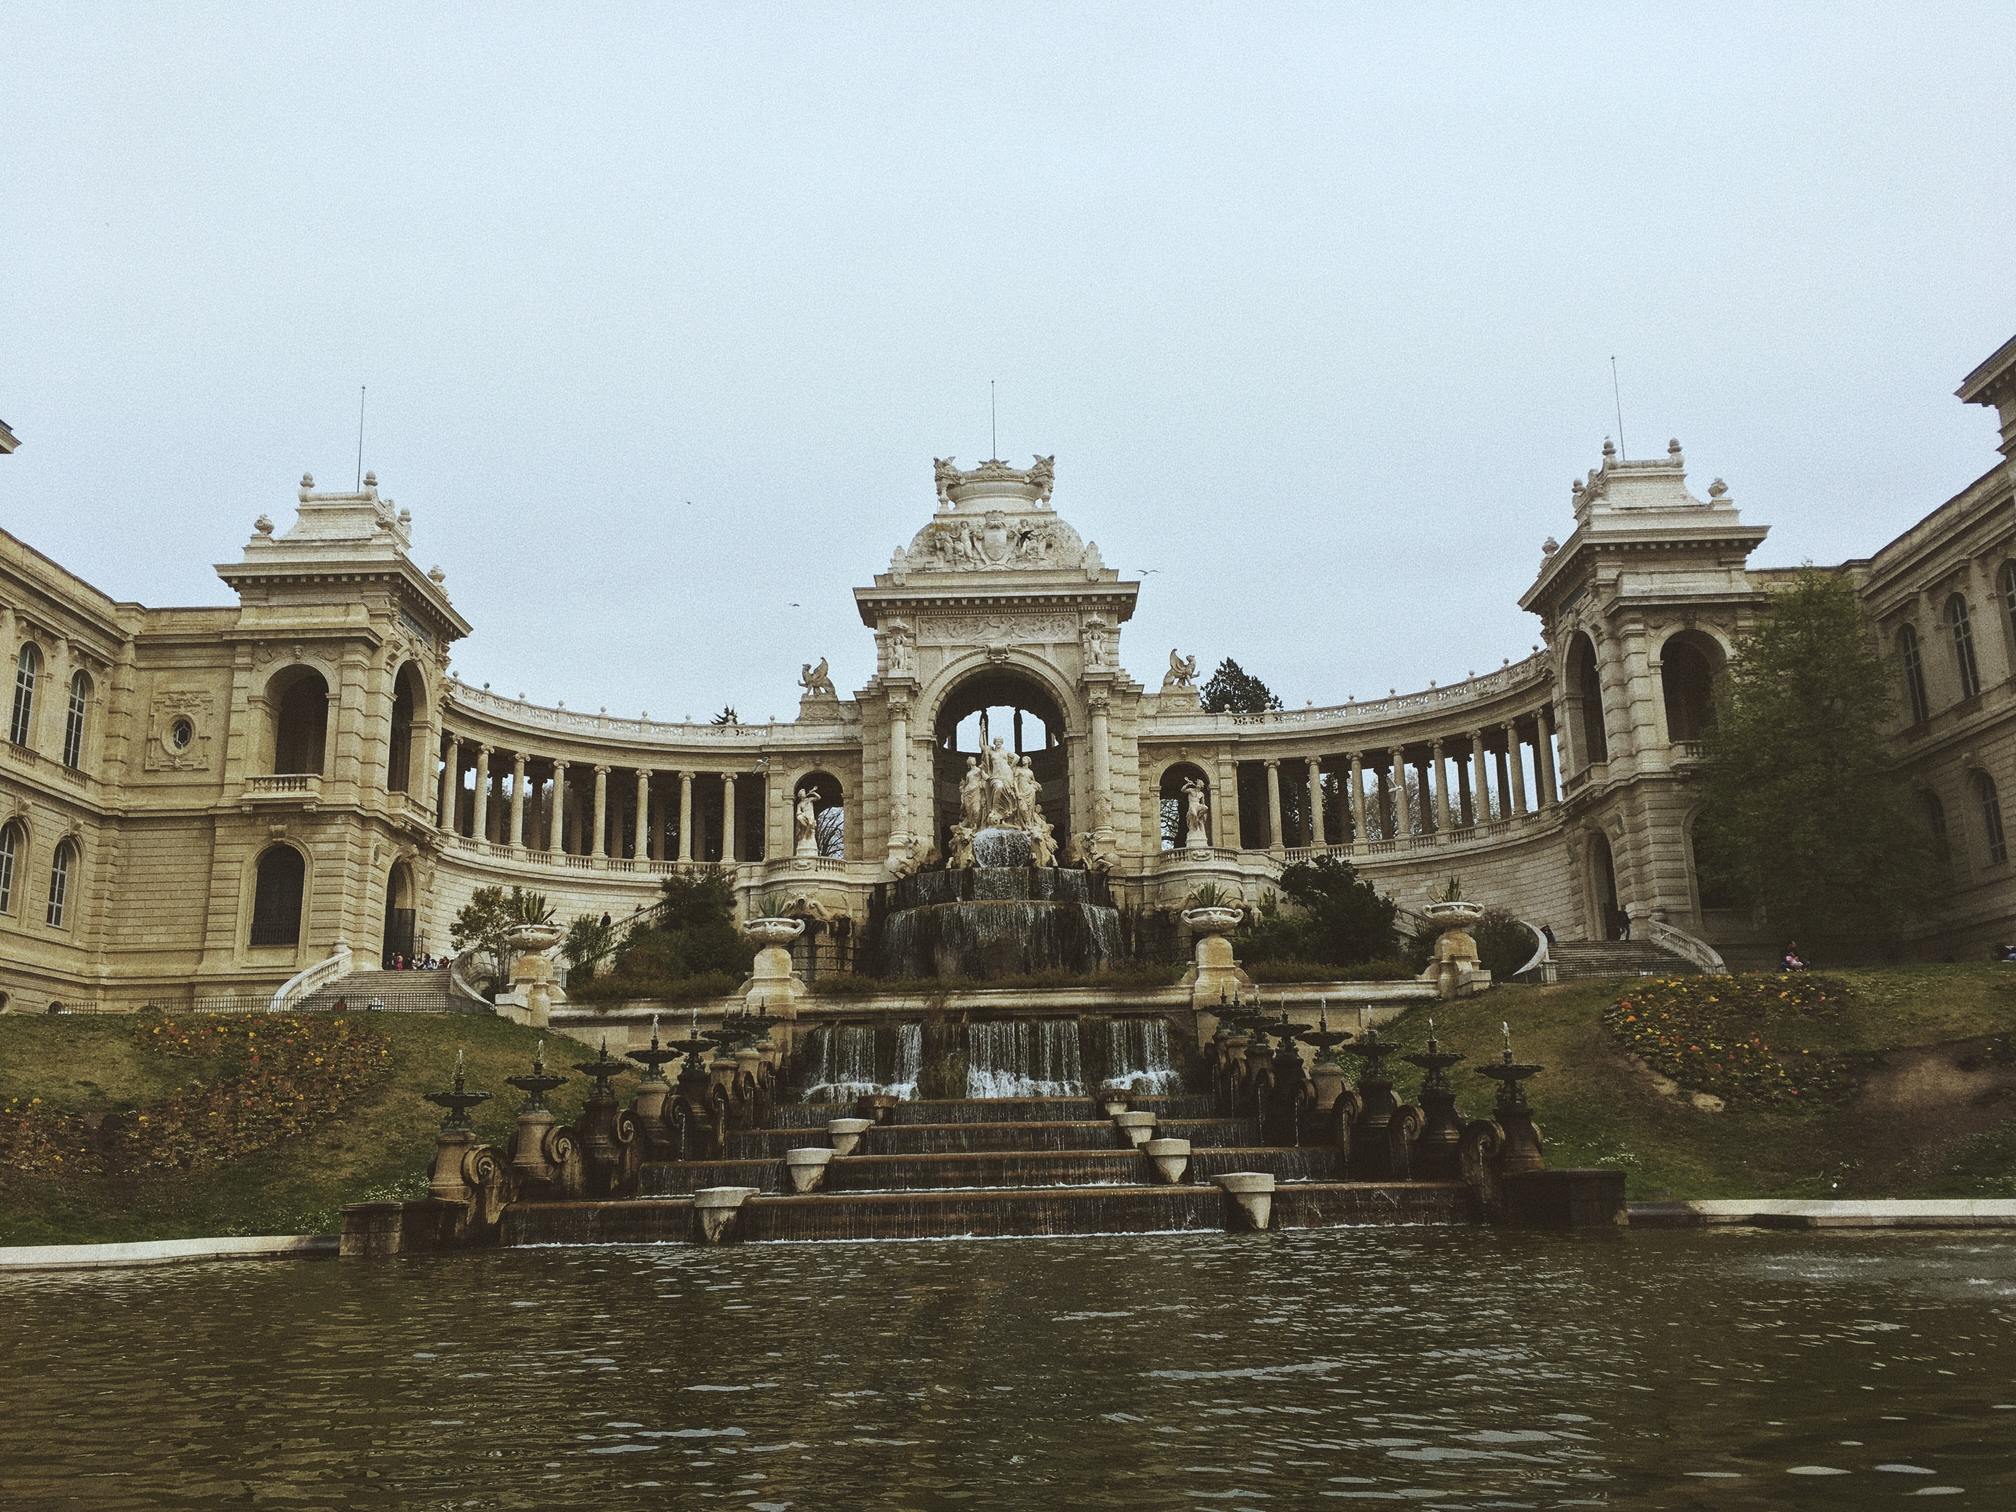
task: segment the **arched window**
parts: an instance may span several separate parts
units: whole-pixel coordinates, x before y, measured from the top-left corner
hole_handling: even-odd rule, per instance
[[[92,686],[89,675],[80,670],[71,679],[63,745],[63,765],[74,770],[81,767],[88,709]]]
[[[806,774],[794,786],[794,852],[806,855],[803,839],[797,832],[804,797],[809,793],[812,807],[811,853],[823,858],[840,859],[845,857],[847,817],[843,786],[838,778],[829,772],[818,770]]]
[[[1921,791],[1918,796],[1924,822],[1928,832],[1933,857],[1943,867],[1951,861],[1951,847],[1944,805],[1936,795],[1929,791]]]
[[[1918,636],[1913,626],[1906,624],[1898,631],[1896,645],[1904,681],[1911,721],[1914,725],[1924,723],[1929,717],[1929,705]]]
[[[301,853],[289,845],[277,844],[268,848],[258,859],[249,942],[251,946],[293,946],[299,944],[305,880],[305,863]]]
[[[1980,682],[1973,644],[1970,617],[1964,596],[1955,592],[1947,601],[1946,618],[1953,642],[1953,651],[1962,699],[1971,699],[1980,693]]]
[[[1163,773],[1158,790],[1160,848],[1164,851],[1183,849],[1188,845],[1192,810],[1202,826],[1199,846],[1212,845],[1210,817],[1211,796],[1206,775],[1195,763],[1175,763]]]
[[[419,718],[421,685],[419,675],[413,664],[409,663],[401,668],[395,681],[392,717],[387,762],[387,791],[410,792],[412,772],[413,735]]]
[[[328,685],[320,673],[311,668],[296,667],[276,678],[269,686],[268,698],[273,720],[274,773],[279,774],[317,774],[322,773],[327,724]]]
[[[1723,660],[1719,646],[1708,635],[1692,630],[1679,632],[1665,642],[1661,652],[1661,676],[1669,738],[1673,743],[1700,741],[1714,721],[1713,687]]]
[[[1997,576],[1998,595],[2001,601],[2011,644],[2012,653],[2016,653],[2016,560],[2009,560],[2002,563]]]
[[[19,650],[8,739],[16,745],[27,746],[32,743],[34,699],[41,666],[41,654],[34,642],[25,642]]]
[[[1998,865],[2007,861],[2007,847],[1996,784],[1986,772],[1976,770],[1971,779],[1980,812],[1989,865]]]
[[[1579,765],[1586,766],[1607,761],[1607,744],[1600,678],[1594,646],[1586,634],[1576,633],[1570,649],[1567,672],[1569,699],[1576,711],[1577,740]]]
[[[50,928],[61,929],[66,927],[70,889],[77,858],[76,841],[67,838],[57,846],[52,858],[45,920]]]
[[[0,827],[0,915],[13,914],[15,882],[19,862],[26,850],[26,836],[22,825],[17,821],[11,821]]]

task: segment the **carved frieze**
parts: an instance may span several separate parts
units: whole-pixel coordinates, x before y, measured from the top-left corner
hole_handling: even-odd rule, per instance
[[[931,616],[920,622],[920,639],[929,644],[1066,643],[1077,637],[1079,627],[1075,616],[1065,613],[1002,613]]]

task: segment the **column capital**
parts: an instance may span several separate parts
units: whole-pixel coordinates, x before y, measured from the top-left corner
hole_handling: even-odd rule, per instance
[[[493,752],[493,748],[490,744],[478,742],[477,746],[478,758],[486,760]]]
[[[691,781],[694,775],[693,771],[689,769],[677,769],[675,774],[682,783],[687,783]]]
[[[513,752],[513,762],[515,771],[522,775],[528,760],[527,754],[521,752]]]
[[[570,764],[567,760],[557,757],[553,759],[552,764],[556,772],[564,772],[569,768]]]
[[[1267,769],[1272,770],[1278,769],[1280,762],[1279,758],[1265,758],[1264,765]]]
[[[607,764],[599,763],[594,765],[593,770],[598,777],[605,777],[612,768]]]
[[[1440,760],[1443,751],[1444,737],[1438,736],[1432,739],[1430,744],[1434,759]]]

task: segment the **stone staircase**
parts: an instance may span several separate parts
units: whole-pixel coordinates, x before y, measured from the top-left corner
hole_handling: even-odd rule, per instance
[[[331,1011],[340,999],[349,1011],[365,1011],[375,999],[387,1011],[442,1013],[483,1011],[481,1006],[453,990],[447,969],[423,971],[356,971],[328,983],[294,1005],[298,1011]]]
[[[1550,947],[1550,956],[1556,967],[1558,979],[1564,981],[1640,976],[1647,973],[1662,975],[1698,974],[1699,968],[1688,961],[1648,941],[1561,941]]]
[[[748,1189],[732,1220],[737,1241],[834,1240],[1217,1230],[1240,1226],[1235,1198],[1212,1180],[1241,1171],[1273,1177],[1270,1228],[1326,1227],[1372,1223],[1452,1224],[1478,1221],[1477,1199],[1462,1182],[1347,1182],[1334,1149],[1264,1146],[1256,1119],[1219,1117],[1209,1096],[1133,1096],[1129,1112],[1116,1121],[1092,1096],[902,1101],[894,1104],[849,1153],[831,1157],[817,1191],[794,1193],[784,1151],[838,1145],[825,1125],[855,1113],[854,1103],[780,1105],[772,1128],[730,1132],[724,1160],[645,1163],[635,1199],[514,1205],[504,1214],[504,1244],[627,1243],[686,1240],[694,1234],[697,1212],[720,1189]],[[1176,1182],[1159,1179],[1156,1160],[1132,1141],[1121,1123],[1153,1117],[1155,1138],[1189,1140],[1190,1158]]]

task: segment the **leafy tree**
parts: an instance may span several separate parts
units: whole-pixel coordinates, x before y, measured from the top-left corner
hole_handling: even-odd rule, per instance
[[[616,975],[655,981],[674,980],[714,973],[746,974],[752,951],[734,924],[734,889],[726,869],[709,868],[688,873],[676,873],[664,879],[662,900],[652,926],[634,930],[616,960]]]
[[[510,931],[520,925],[549,923],[553,913],[544,895],[514,886],[508,890],[495,886],[476,889],[450,925],[450,939],[457,951],[473,950],[484,956],[492,984],[500,984],[508,979],[511,962]]]
[[[1931,876],[1927,836],[1910,809],[1909,794],[1892,769],[1884,732],[1891,715],[1888,672],[1848,579],[1808,570],[1774,596],[1765,617],[1742,641],[1717,690],[1715,721],[1706,732],[1705,807],[1696,823],[1698,852],[1704,839],[1718,866],[1717,885],[1756,900],[1776,929],[1790,939],[1893,940],[1924,894]]]
[[[1255,713],[1282,708],[1282,702],[1263,681],[1242,669],[1236,661],[1227,657],[1200,689],[1201,708],[1207,712]]]
[[[1299,912],[1292,913],[1264,903],[1257,918],[1240,936],[1240,954],[1255,959],[1301,959],[1347,966],[1393,955],[1396,904],[1361,877],[1349,862],[1327,855],[1288,867],[1282,877],[1282,892]]]
[[[617,943],[618,927],[605,916],[583,914],[573,919],[560,950],[570,969],[570,981],[581,973],[592,977],[597,964]]]

